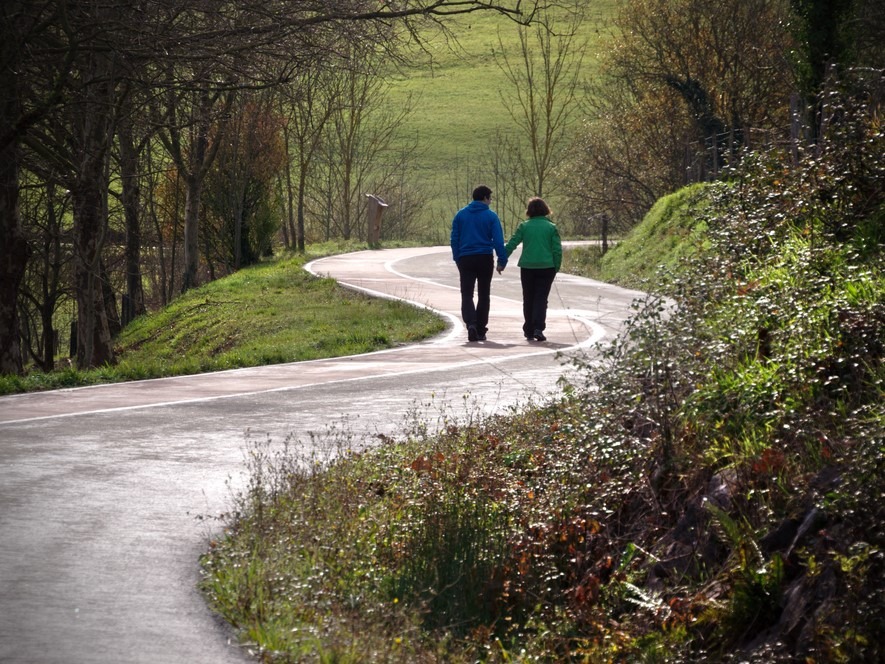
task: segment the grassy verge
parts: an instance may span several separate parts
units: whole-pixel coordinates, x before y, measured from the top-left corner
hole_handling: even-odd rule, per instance
[[[706,203],[705,184],[695,184],[662,198],[651,209],[641,224],[634,228],[625,242],[617,242],[603,255],[599,246],[574,247],[564,254],[563,269],[566,273],[575,274],[646,291],[659,291],[662,279],[677,270],[680,264],[709,246],[705,236],[706,229],[703,220],[703,208]]]
[[[585,369],[586,383],[573,385],[562,400],[492,417],[415,424],[381,446],[334,436],[322,456],[304,456],[299,441],[251,446],[249,487],[236,497],[236,518],[203,559],[205,594],[214,607],[256,645],[263,661],[638,662],[875,662],[883,657],[882,631],[885,626],[885,472],[885,267],[883,225],[885,171],[876,165],[885,145],[885,132],[844,110],[843,122],[858,122],[823,158],[790,170],[775,154],[747,161],[740,179],[707,188],[700,222],[706,242],[659,283],[675,308],[651,298],[628,323],[623,337]]]
[[[295,255],[265,262],[188,292],[162,311],[141,317],[125,328],[116,343],[117,364],[84,372],[71,367],[52,373],[33,372],[24,377],[0,376],[0,394],[196,373],[364,353],[424,339],[442,331],[446,323],[431,312],[391,300],[374,299],[338,286],[334,280],[316,278],[302,269],[305,263],[321,254],[302,255]]]

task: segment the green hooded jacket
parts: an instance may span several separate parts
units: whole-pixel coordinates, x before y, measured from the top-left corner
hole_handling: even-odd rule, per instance
[[[554,267],[558,273],[561,266],[562,258],[562,248],[560,236],[557,227],[545,216],[529,218],[520,224],[507,243],[505,248],[508,256],[522,243],[524,247],[517,265],[522,268],[535,269]]]

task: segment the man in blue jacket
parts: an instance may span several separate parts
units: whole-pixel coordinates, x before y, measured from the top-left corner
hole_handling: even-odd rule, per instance
[[[507,262],[501,223],[496,213],[490,209],[492,190],[483,184],[474,189],[471,203],[458,211],[453,219],[450,242],[454,260],[458,267],[460,278],[461,306],[462,319],[467,327],[469,342],[485,341],[489,316],[491,281],[495,267],[493,253],[497,255],[499,269],[503,269]],[[477,301],[474,305],[474,288],[477,292]]]

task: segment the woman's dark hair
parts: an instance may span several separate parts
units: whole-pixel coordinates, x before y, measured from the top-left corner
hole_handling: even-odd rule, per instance
[[[539,197],[534,197],[528,200],[526,215],[530,218],[542,216],[549,216],[552,212],[552,211],[543,199]]]
[[[482,201],[488,198],[491,198],[492,191],[487,185],[481,185],[476,187],[473,191],[472,196],[474,201]]]

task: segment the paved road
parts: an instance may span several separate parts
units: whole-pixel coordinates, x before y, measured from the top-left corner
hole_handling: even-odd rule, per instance
[[[555,391],[557,378],[569,369],[557,355],[592,352],[591,344],[611,337],[619,328],[636,293],[567,275],[558,276],[552,296],[546,344],[530,343],[522,339],[519,276],[515,264],[494,280],[489,342],[469,344],[457,317],[460,308],[456,272],[446,247],[359,252],[315,261],[310,269],[372,294],[400,298],[435,309],[454,322],[448,333],[420,344],[361,356],[0,398],[0,663],[226,664],[250,660],[226,626],[208,611],[196,589],[199,558],[218,522],[200,517],[219,514],[229,507],[230,487],[241,484],[246,437],[281,439],[290,434],[309,445],[311,434],[345,426],[360,434],[394,433],[410,412],[424,409],[438,413],[449,402],[453,412],[496,411]]]

